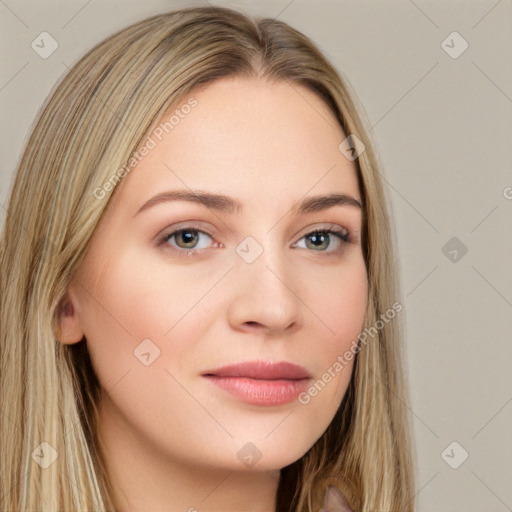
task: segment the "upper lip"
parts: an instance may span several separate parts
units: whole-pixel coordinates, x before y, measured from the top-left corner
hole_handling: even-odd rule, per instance
[[[224,366],[205,372],[201,375],[205,376],[226,377],[233,377],[248,378],[266,380],[274,380],[281,379],[296,380],[310,378],[312,377],[305,368],[289,362],[253,361],[248,361]]]

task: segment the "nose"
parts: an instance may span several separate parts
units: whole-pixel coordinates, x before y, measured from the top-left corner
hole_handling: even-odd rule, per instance
[[[283,261],[276,262],[277,258],[267,258],[265,251],[257,260],[250,264],[239,260],[232,276],[234,282],[228,312],[228,318],[231,325],[235,330],[241,330],[247,332],[261,332],[269,336],[288,334],[294,332],[303,325],[303,304],[299,296],[293,288],[293,277]]]

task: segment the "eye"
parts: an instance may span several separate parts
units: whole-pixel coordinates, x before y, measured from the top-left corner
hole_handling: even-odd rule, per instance
[[[222,247],[221,243],[216,242],[210,234],[204,231],[191,226],[187,226],[168,233],[162,237],[160,244],[180,256],[191,256],[211,247]],[[332,225],[327,228],[322,228],[316,229],[308,233],[292,246],[300,248],[311,249],[317,252],[333,253],[340,250],[344,243],[349,243],[349,234],[347,230],[343,228],[334,228]]]
[[[334,229],[317,229],[307,234],[297,242],[293,247],[297,247],[315,250],[317,252],[334,252],[342,247],[342,245],[349,242],[349,232],[343,229]],[[304,240],[303,244],[300,243]]]
[[[178,251],[180,255],[188,256],[194,254],[198,250],[205,249],[211,246],[212,237],[208,233],[191,227],[186,227],[175,231],[174,231],[164,236],[162,240],[162,244],[168,245],[174,250]],[[216,242],[212,246],[220,246]]]

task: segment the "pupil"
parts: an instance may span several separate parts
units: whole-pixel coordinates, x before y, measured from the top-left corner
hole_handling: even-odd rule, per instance
[[[323,244],[324,244],[328,237],[326,235],[322,234],[313,234],[315,235],[311,235],[310,239],[312,243],[315,247],[319,247]]]
[[[193,246],[195,244],[195,240],[196,236],[193,232],[189,231],[185,231],[181,233],[181,237],[187,247],[191,245]]]

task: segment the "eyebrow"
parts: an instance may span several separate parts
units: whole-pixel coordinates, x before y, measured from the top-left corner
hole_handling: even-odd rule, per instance
[[[174,201],[187,201],[204,205],[208,208],[218,211],[232,213],[236,210],[237,213],[242,212],[243,206],[241,202],[229,196],[199,191],[174,190],[161,193],[155,196],[144,203],[134,216],[158,204]],[[360,201],[350,195],[335,193],[334,194],[313,196],[306,199],[300,203],[297,209],[297,214],[304,214],[318,212],[328,209],[335,206],[350,206],[362,209]]]

